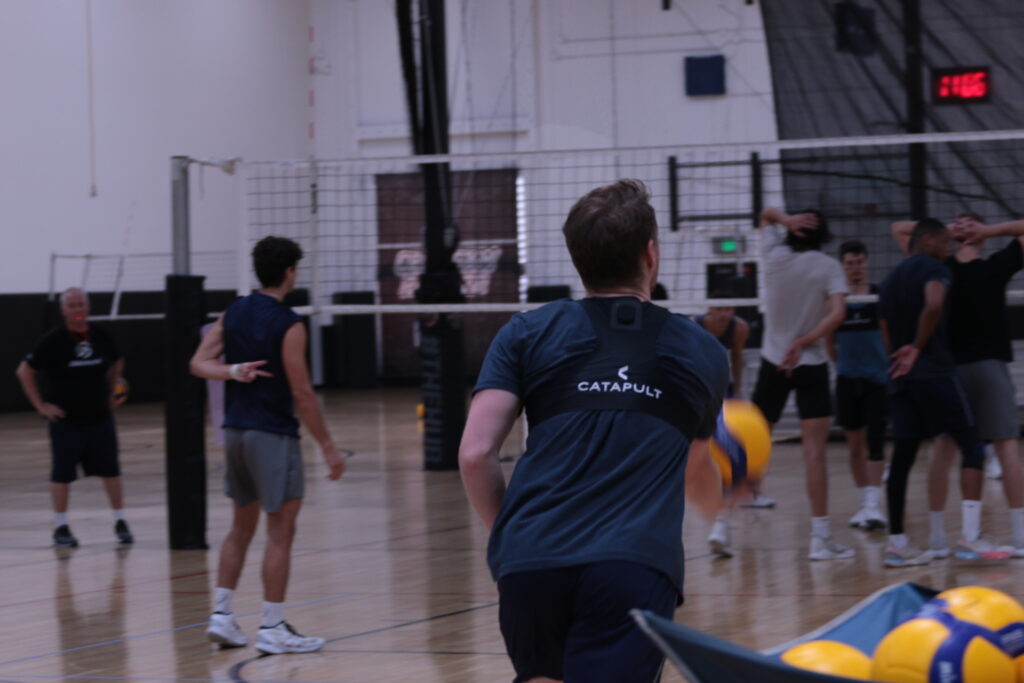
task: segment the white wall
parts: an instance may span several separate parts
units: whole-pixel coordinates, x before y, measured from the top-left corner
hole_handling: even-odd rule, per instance
[[[46,291],[49,253],[170,252],[169,157],[175,154],[255,158],[300,158],[308,155],[308,0],[92,0],[96,197],[90,197],[91,167],[86,48],[86,0],[4,0],[0,5],[0,91],[5,99],[0,121],[0,224],[10,246],[0,273],[0,292]],[[198,170],[193,170],[193,249],[202,251],[236,248],[237,195],[217,170],[204,171],[204,198],[199,197]]]
[[[511,151],[775,140],[776,132],[769,66],[759,6],[742,0],[675,0],[672,10],[663,11],[660,0],[449,0],[446,10],[453,151]],[[327,71],[316,76],[317,157],[331,158],[410,153],[393,5],[375,0],[310,0],[316,33],[314,51]],[[683,62],[685,55],[724,54],[728,95],[690,99],[684,95]]]

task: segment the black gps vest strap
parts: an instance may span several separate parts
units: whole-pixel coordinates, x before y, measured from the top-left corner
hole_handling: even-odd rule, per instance
[[[598,410],[640,411],[653,415],[673,425],[688,438],[693,438],[700,418],[663,371],[656,352],[656,345],[661,329],[672,315],[666,309],[631,298],[589,298],[578,302],[590,319],[597,336],[597,344],[592,353],[568,361],[525,397],[525,409],[531,429],[552,416],[568,412]]]

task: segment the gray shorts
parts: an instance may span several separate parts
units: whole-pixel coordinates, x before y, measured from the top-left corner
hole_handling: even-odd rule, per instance
[[[1019,438],[1020,434],[1014,387],[1005,362],[991,359],[957,365],[957,370],[964,382],[974,405],[979,434],[981,440],[990,441]]]
[[[264,510],[270,513],[277,512],[285,501],[304,497],[304,479],[303,464],[298,438],[285,435],[255,430],[245,430],[226,428],[225,433],[225,450],[226,470],[224,480],[225,495],[233,499],[236,506],[241,507],[260,501]]]

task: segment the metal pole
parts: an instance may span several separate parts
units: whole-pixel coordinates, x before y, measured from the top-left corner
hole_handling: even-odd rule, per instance
[[[906,104],[906,129],[908,133],[923,133],[925,126],[925,107],[923,87],[923,57],[921,45],[921,32],[920,0],[902,0],[904,29],[905,76]],[[920,143],[909,144],[908,151],[910,196],[910,213],[912,218],[919,219],[927,216],[927,154],[925,146]]]
[[[172,200],[172,273],[178,275],[190,275],[190,230],[188,166],[191,159],[185,156],[173,156],[171,160]]]
[[[760,223],[760,216],[761,212],[764,207],[762,165],[761,167],[760,157],[758,152],[752,152],[750,157],[751,171],[751,195],[752,217],[752,227],[757,228]]]

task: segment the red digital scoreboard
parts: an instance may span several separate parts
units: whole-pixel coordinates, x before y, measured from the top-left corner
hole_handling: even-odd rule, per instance
[[[956,68],[934,69],[931,78],[932,100],[933,104],[960,104],[989,101],[991,93],[990,71],[988,67],[954,67]]]

